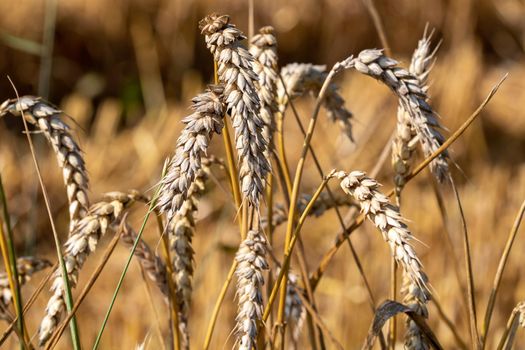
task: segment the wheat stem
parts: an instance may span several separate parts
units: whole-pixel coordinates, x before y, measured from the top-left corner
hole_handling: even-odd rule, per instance
[[[484,319],[481,336],[482,344],[482,349],[486,348],[488,330],[490,325],[491,317],[494,309],[496,297],[500,286],[506,264],[515,239],[525,212],[525,201],[523,201],[507,239],[506,245],[500,259],[497,271],[495,276]]]
[[[238,261],[234,259],[229,271],[226,279],[222,287],[217,300],[214,307],[208,326],[205,339],[204,341],[203,350],[208,350],[211,343],[211,340],[216,323],[218,315],[226,294],[229,286],[230,285],[238,265]]]
[[[0,177],[0,199],[3,211],[3,217],[0,221],[0,245],[10,289],[14,300],[15,309],[17,317],[17,321],[20,340],[20,345],[21,349],[27,349],[27,340],[29,340],[26,335],[27,334],[22,309],[22,304],[16,259],[13,245],[11,228],[7,206],[7,202],[5,194],[1,174]],[[4,223],[7,230],[7,236],[4,230]]]
[[[272,306],[276,298],[284,278],[285,267],[289,267],[291,257],[291,253],[299,237],[302,226],[313,206],[315,202],[320,195],[329,180],[332,176],[331,172],[330,174],[325,177],[310,200],[298,221],[293,235],[288,248],[285,253],[281,269],[269,297],[268,296],[268,301],[264,311],[262,319],[264,323],[268,318],[271,312]]]

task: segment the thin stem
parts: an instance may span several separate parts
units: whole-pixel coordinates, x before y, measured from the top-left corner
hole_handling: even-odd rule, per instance
[[[181,336],[179,326],[179,304],[176,291],[177,289],[176,283],[172,277],[174,274],[172,262],[170,255],[168,238],[167,235],[160,232],[161,236],[164,258],[166,262],[166,277],[168,284],[171,306],[171,320],[173,337],[173,349],[177,350],[181,350]],[[157,215],[158,220],[161,218]]]
[[[517,327],[518,323],[518,319],[517,318],[518,310],[514,308],[508,320],[505,330],[497,347],[497,350],[502,350],[507,342],[508,340],[509,334]]]
[[[248,19],[249,24],[248,37],[248,42],[251,42],[251,39],[254,35],[254,0],[249,0],[249,7],[248,14],[249,18]]]
[[[396,301],[397,293],[397,286],[398,282],[397,277],[397,264],[395,258],[391,257],[391,283],[390,297],[392,301]],[[397,322],[397,318],[395,315],[390,319],[389,332],[389,345],[390,349],[394,350],[396,342]]]
[[[525,201],[523,201],[508,237],[505,248],[500,259],[500,260],[489,299],[484,319],[481,336],[482,340],[482,348],[486,348],[486,341],[488,332],[497,294],[500,286],[506,264],[515,239],[519,229],[525,210]]]
[[[112,310],[115,303],[116,298],[119,292],[128,269],[134,254],[139,241],[141,238],[147,222],[150,216],[154,211],[155,206],[160,192],[160,185],[158,185],[154,195],[150,203],[148,211],[145,216],[143,220],[142,225],[138,233],[132,248],[118,282],[110,303],[106,313],[102,324],[97,335],[93,348],[94,350],[98,349],[102,335],[105,329],[108,320]],[[165,170],[164,168],[163,174]]]
[[[298,221],[293,235],[288,248],[285,253],[281,269],[268,299],[268,301],[263,314],[263,323],[267,320],[269,315],[271,312],[272,306],[277,296],[279,289],[284,278],[285,274],[284,272],[289,265],[292,251],[297,241],[300,236],[301,229],[303,224],[312,208],[314,206],[315,202],[320,195],[330,178],[326,177],[322,182],[308,203],[306,207]]]
[[[277,111],[276,116],[276,120],[277,142],[277,147],[279,155],[277,159],[283,171],[284,179],[285,179],[286,189],[289,194],[292,192],[292,184],[288,162],[285,150],[284,135],[284,114]]]
[[[61,246],[57,231],[54,222],[47,190],[44,184],[39,165],[36,156],[36,154],[25,116],[25,112],[21,108],[21,114],[25,132],[30,149],[33,161],[43,196],[53,235],[56,251],[65,288],[65,300],[67,311],[70,312],[73,306],[73,300],[67,271],[61,250]],[[75,317],[72,317],[70,324],[71,336],[74,350],[80,350],[80,344],[79,331]],[[18,92],[11,79],[8,77],[9,80],[15,92],[18,102],[20,100]]]
[[[57,8],[57,0],[47,0],[46,3],[45,16],[43,32],[43,38],[39,74],[38,95],[46,99],[49,97],[51,73],[52,71],[52,66],[54,43]]]
[[[449,329],[452,333],[455,339],[457,344],[460,348],[464,350],[468,350],[468,347],[460,336],[457,331],[457,325],[452,322],[447,316],[444,312],[443,308],[442,307],[436,298],[436,296],[433,296],[431,300],[437,310],[439,315]]]
[[[0,247],[2,254],[9,285],[13,298],[17,317],[17,321],[20,339],[20,345],[21,349],[26,349],[26,329],[23,316],[22,304],[16,259],[13,244],[11,226],[9,218],[9,213],[7,207],[7,202],[2,181],[2,178],[0,174],[0,199],[3,211],[3,220],[0,221]],[[7,229],[7,236],[4,231],[4,222]]]
[[[215,304],[209,324],[207,329],[206,336],[203,347],[203,350],[209,349],[210,344],[217,318],[221,307],[229,286],[232,280],[236,269],[238,264],[237,260],[234,260],[231,266],[225,282],[222,287],[218,298]]]
[[[363,0],[367,9],[369,13],[372,18],[374,25],[377,31],[382,45],[387,55],[387,56],[391,56],[391,51],[383,25],[381,18],[374,4],[373,0]]]
[[[462,279],[461,279],[459,263],[456,255],[453,242],[451,237],[449,225],[449,221],[443,197],[438,187],[437,181],[431,172],[427,172],[429,180],[432,185],[435,196],[443,223],[444,232],[445,240],[449,253],[452,258],[452,262],[454,267],[454,272],[462,297],[464,310],[468,318],[468,300],[466,288],[463,283]]]
[[[467,284],[469,315],[471,338],[473,348],[480,349],[481,345],[477,328],[477,319],[475,303],[475,293],[474,280],[472,268],[471,250],[470,245],[467,225],[459,194],[454,182],[451,181],[454,194],[456,198],[461,219],[462,225],[464,255],[465,259],[465,266],[467,274]]]

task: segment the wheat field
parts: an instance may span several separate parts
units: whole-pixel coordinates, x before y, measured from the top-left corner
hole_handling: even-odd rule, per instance
[[[524,99],[525,4],[517,0],[417,1],[342,0],[228,1],[83,0],[9,1],[0,1],[0,118],[0,159],[1,253],[4,272],[0,272],[0,349],[227,349],[519,349],[525,347],[525,282],[521,253],[525,249],[521,221],[525,207],[525,116],[520,105]]]

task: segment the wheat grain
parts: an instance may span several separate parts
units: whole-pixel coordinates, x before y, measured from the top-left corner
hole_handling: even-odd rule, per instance
[[[328,75],[325,66],[302,63],[292,63],[285,66],[281,69],[281,76],[284,81],[278,81],[277,88],[277,101],[279,114],[283,115],[289,103],[289,99],[293,99],[310,92],[317,96],[322,86]],[[338,91],[339,87],[335,83],[331,82],[328,86],[322,106],[326,109],[328,117],[332,122],[336,122],[345,134],[351,141],[353,140],[352,131],[352,114],[345,106],[345,101]]]
[[[406,179],[411,170],[415,149],[418,142],[418,135],[416,130],[412,123],[410,115],[400,104],[397,113],[397,133],[392,145],[392,160],[393,168],[395,173],[394,180],[396,187],[396,192],[398,195],[405,185]],[[418,80],[423,91],[428,92],[427,78],[431,70],[435,51],[430,52],[430,43],[431,35],[427,36],[425,31],[423,38],[419,40],[418,45],[412,56],[409,72]]]
[[[69,204],[70,226],[70,234],[77,221],[86,215],[89,206],[88,193],[89,181],[82,153],[79,146],[71,135],[69,126],[61,120],[60,116],[63,112],[38,97],[28,96],[24,96],[19,99],[13,99],[4,101],[0,107],[0,116],[8,112],[15,115],[23,114],[27,121],[39,128],[51,145],[55,153],[59,166],[62,170],[64,183],[66,187]]]
[[[409,114],[411,118],[411,122],[417,133],[420,144],[426,157],[428,157],[440,147],[445,140],[438,130],[441,126],[434,111],[426,101],[428,98],[418,79],[404,69],[397,66],[397,62],[383,54],[382,50],[371,49],[362,51],[357,57],[350,57],[340,63],[341,66],[347,69],[355,69],[361,73],[372,77],[382,82],[394,92],[399,99],[399,102]],[[443,182],[449,178],[448,157],[448,152],[444,151],[435,159],[431,162],[430,167],[439,182]]]
[[[167,216],[167,223],[171,222],[187,197],[189,189],[202,166],[201,161],[206,154],[211,139],[214,133],[220,134],[223,127],[224,106],[222,100],[222,86],[212,85],[205,92],[195,97],[192,101],[192,108],[194,112],[182,120],[186,125],[179,136],[174,157],[170,161],[167,172],[161,181],[161,188],[157,206],[161,212],[165,212]]]
[[[246,350],[250,350],[255,346],[259,324],[262,318],[263,309],[262,290],[264,283],[263,270],[268,270],[268,264],[265,257],[267,248],[265,239],[259,231],[250,230],[247,235],[246,239],[242,242],[236,255],[236,259],[238,263],[236,274],[238,279],[236,291],[239,305],[236,320],[236,332],[239,349]]]
[[[239,158],[239,174],[241,182],[241,190],[244,196],[255,209],[259,208],[259,201],[264,189],[266,175],[271,170],[269,161],[266,156],[268,147],[268,141],[263,133],[265,123],[260,114],[260,103],[256,87],[258,78],[253,69],[254,58],[239,42],[245,38],[243,33],[233,25],[229,23],[231,19],[226,15],[210,15],[200,21],[199,26],[201,32],[205,37],[206,44],[218,65],[218,72],[219,81],[224,84],[225,88],[224,94],[227,107],[232,119],[232,125],[235,131],[235,143]]]
[[[274,30],[272,26],[267,26],[260,29],[258,33],[251,39],[251,43],[249,51],[254,57],[254,61],[253,68],[258,77],[259,87],[257,91],[260,102],[260,116],[264,122],[263,137],[268,141],[268,148],[274,148],[273,143],[273,134],[275,130],[275,123],[274,114],[277,110],[276,99],[276,85],[278,78],[278,71],[277,40],[274,34]],[[265,157],[269,160],[269,155],[267,151]]]
[[[91,206],[86,216],[77,222],[70,237],[65,244],[65,252],[63,258],[66,267],[71,288],[75,287],[78,281],[79,272],[88,256],[95,251],[99,240],[109,229],[113,229],[118,226],[126,208],[137,200],[146,200],[137,192],[124,193],[120,192],[113,192],[106,194],[103,200]],[[65,304],[64,299],[65,293],[64,282],[60,270],[56,270],[51,289],[53,295],[49,300],[46,308],[46,312],[39,328],[39,341],[40,345],[45,344],[56,328],[65,310]]]

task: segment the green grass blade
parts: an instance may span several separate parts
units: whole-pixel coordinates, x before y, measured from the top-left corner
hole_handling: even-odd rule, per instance
[[[5,237],[9,262],[9,266],[6,266],[6,270],[9,268],[13,277],[14,291],[14,301],[17,318],[17,322],[20,333],[20,349],[26,349],[25,339],[24,341],[25,333],[24,320],[23,315],[22,298],[20,288],[20,281],[18,276],[18,272],[12,232],[7,201],[4,189],[1,174],[0,175],[0,199],[2,207],[3,220],[5,224],[7,233]]]

